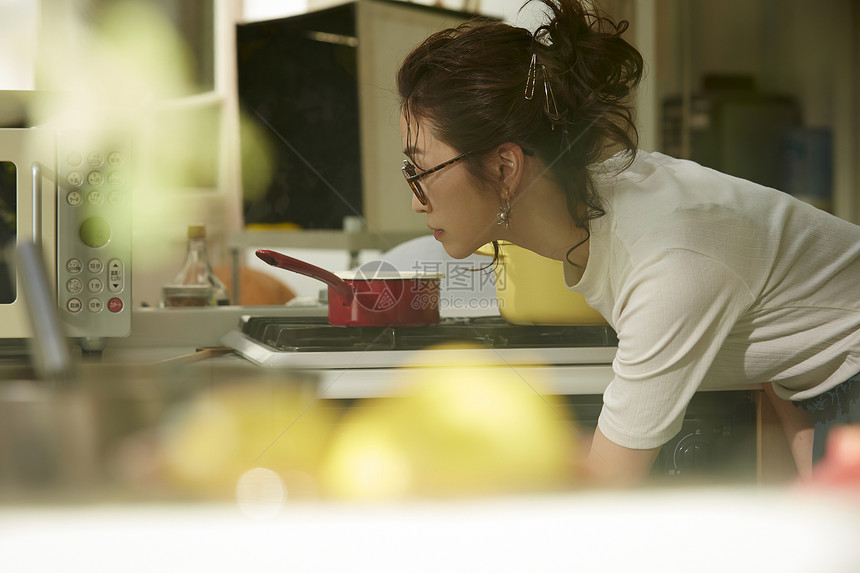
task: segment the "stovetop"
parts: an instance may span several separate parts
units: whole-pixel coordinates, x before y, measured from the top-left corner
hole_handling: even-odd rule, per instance
[[[397,326],[381,327],[342,327],[329,325],[325,317],[247,317],[243,322],[241,331],[247,336],[276,350],[287,352],[372,351],[385,350],[417,350],[448,342],[454,342],[489,348],[605,347],[617,345],[617,337],[609,326],[528,325],[513,324],[500,317],[444,318],[437,325],[416,327]]]
[[[456,362],[467,360],[500,365],[525,364],[610,364],[617,348],[617,338],[610,326],[524,325],[511,324],[500,317],[443,318],[438,325],[419,327],[342,327],[329,325],[325,317],[268,317],[250,316],[243,318],[240,329],[227,334],[221,341],[260,366],[326,369],[359,368],[387,368],[403,366],[435,366],[449,360]]]

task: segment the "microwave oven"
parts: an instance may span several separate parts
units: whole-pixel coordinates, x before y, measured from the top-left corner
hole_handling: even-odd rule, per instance
[[[89,340],[126,336],[131,332],[132,285],[131,234],[132,144],[127,134],[96,130],[67,130],[38,127],[0,128],[0,244],[3,248],[0,257],[0,339],[27,338],[32,336],[27,310],[27,291],[16,271],[12,252],[17,244],[28,241],[39,246],[49,280],[54,288],[61,326],[66,337]]]

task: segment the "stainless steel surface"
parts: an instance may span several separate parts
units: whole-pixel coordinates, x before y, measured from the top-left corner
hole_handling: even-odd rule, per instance
[[[380,398],[399,395],[408,389],[403,370],[390,368],[368,368],[366,369],[331,369],[310,371],[319,378],[319,398],[340,399]],[[610,366],[582,365],[578,366],[511,366],[517,376],[532,389],[550,394],[577,396],[601,395],[612,380],[613,374]],[[487,374],[484,369],[480,374]]]
[[[11,247],[21,283],[27,293],[26,306],[33,335],[30,339],[30,346],[37,374],[40,379],[58,382],[67,382],[71,380],[72,370],[68,344],[63,332],[57,312],[54,295],[50,285],[40,251],[34,242],[24,240],[15,248]]]

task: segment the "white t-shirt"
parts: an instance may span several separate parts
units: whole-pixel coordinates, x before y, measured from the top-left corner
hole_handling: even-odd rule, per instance
[[[778,396],[798,401],[824,392],[860,371],[860,228],[784,194],[689,162],[640,151],[630,168],[617,174],[627,156],[616,156],[594,169],[595,182],[606,209],[606,215],[590,222],[589,259],[584,273],[565,263],[565,279],[570,289],[582,293],[589,304],[603,315],[619,335],[619,348],[613,364],[614,378],[607,389],[598,423],[603,434],[618,445],[641,449],[659,446],[679,432],[689,400],[699,388],[725,388],[772,381]]]

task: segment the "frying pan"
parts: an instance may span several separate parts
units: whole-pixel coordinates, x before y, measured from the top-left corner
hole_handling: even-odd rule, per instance
[[[256,256],[268,264],[322,281],[328,285],[328,320],[330,324],[341,326],[420,326],[436,324],[440,319],[439,306],[440,274],[385,272],[364,273],[360,270],[356,272],[336,274],[308,263],[271,250],[262,249],[256,251]]]

